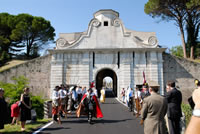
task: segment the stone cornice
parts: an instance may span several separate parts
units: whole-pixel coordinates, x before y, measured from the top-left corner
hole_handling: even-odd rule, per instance
[[[103,9],[101,10],[100,10],[94,13],[93,16],[95,17],[101,14],[106,13],[111,13],[115,15],[117,17],[119,17],[119,13],[111,9]]]
[[[163,52],[167,49],[165,48],[104,48],[100,49],[102,48],[99,48],[95,49],[52,49],[48,50],[50,54],[58,53],[73,52],[99,52],[97,51],[102,52],[119,52],[117,51],[124,52],[151,52],[149,51]]]

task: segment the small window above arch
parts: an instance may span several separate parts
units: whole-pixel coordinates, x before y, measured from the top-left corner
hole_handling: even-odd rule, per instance
[[[104,21],[104,26],[108,26],[108,21]]]

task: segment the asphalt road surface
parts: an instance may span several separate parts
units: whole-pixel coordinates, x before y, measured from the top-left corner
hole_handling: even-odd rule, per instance
[[[93,124],[89,124],[87,121],[87,117],[84,117],[76,118],[75,113],[71,115],[69,115],[67,119],[62,119],[62,124],[60,125],[56,123],[54,123],[39,133],[40,134],[143,134],[143,126],[139,125],[140,119],[133,116],[132,112],[129,112],[127,108],[116,100],[115,98],[106,98],[106,102],[103,104],[101,104],[101,108],[104,116],[102,119],[99,119],[93,118]]]

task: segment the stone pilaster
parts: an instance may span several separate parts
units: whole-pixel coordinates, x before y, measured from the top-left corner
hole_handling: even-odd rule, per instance
[[[59,85],[63,83],[63,54],[61,53],[57,54],[53,54],[52,56],[51,69],[51,78],[50,82],[51,84],[50,89],[51,89],[50,93],[52,93],[52,91],[55,87],[55,86]]]

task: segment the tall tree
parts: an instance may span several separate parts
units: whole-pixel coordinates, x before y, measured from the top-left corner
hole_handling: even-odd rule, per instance
[[[187,3],[187,11],[186,9],[187,13],[186,23],[187,37],[187,42],[188,46],[190,49],[190,58],[193,59],[194,59],[195,55],[194,55],[196,47],[197,49],[198,44],[198,40],[200,24],[200,0],[189,0]]]
[[[153,17],[160,17],[164,20],[172,20],[176,22],[175,24],[179,27],[181,33],[181,37],[183,50],[184,58],[186,58],[190,54],[190,58],[194,58],[194,52],[196,47],[198,43],[197,42],[200,24],[200,0],[149,0],[145,5],[145,13],[146,13]],[[187,43],[186,45],[185,38],[185,28],[186,30],[187,39]],[[186,51],[189,47],[190,51]]]
[[[145,13],[153,17],[159,17],[163,19],[161,20],[165,20],[169,21],[170,20],[175,21],[175,24],[179,27],[181,35],[182,44],[183,50],[184,58],[187,58],[186,49],[185,37],[184,32],[184,28],[186,13],[185,7],[186,3],[186,0],[149,0],[145,5],[145,10],[144,8]]]
[[[15,41],[10,38],[11,34],[12,34],[12,30],[14,29],[16,24],[14,20],[14,16],[7,13],[0,13],[0,65],[1,65],[5,62],[10,59],[14,52],[22,50],[19,48],[25,47],[19,44],[20,42],[19,40],[15,40]]]
[[[38,51],[40,49],[41,49],[46,45],[54,41],[54,35],[55,37],[54,29],[51,25],[50,21],[48,21],[41,17],[35,17],[31,15],[27,14],[19,14],[18,16],[17,14],[15,21],[17,22],[16,27],[12,32],[11,38],[14,40],[21,40],[21,44],[26,46],[26,56],[29,58],[33,56],[31,54],[35,53],[36,47]]]

